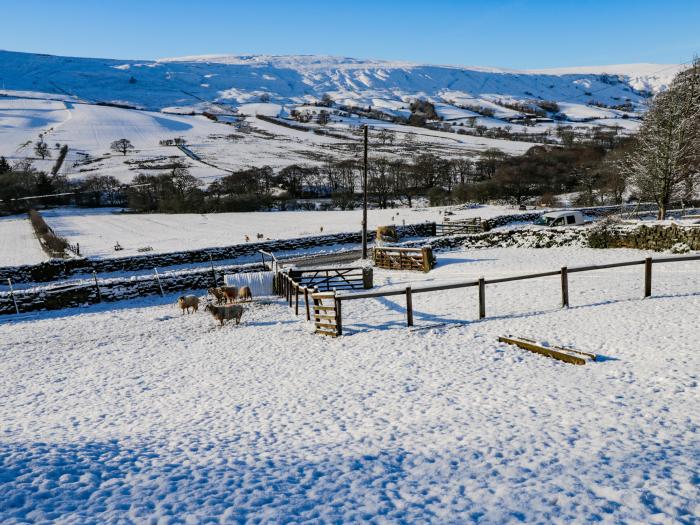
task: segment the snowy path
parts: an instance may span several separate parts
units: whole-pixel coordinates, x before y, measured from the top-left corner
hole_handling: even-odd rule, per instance
[[[7,379],[0,388],[0,472],[0,515],[11,521],[47,519],[62,523],[172,518],[187,522],[368,521],[384,522],[499,523],[523,521],[537,523],[692,523],[699,513],[698,468],[700,453],[698,401],[700,278],[696,267],[680,263],[659,271],[654,298],[639,301],[637,292],[619,293],[635,276],[610,271],[594,283],[608,300],[594,306],[593,282],[574,309],[543,308],[528,315],[518,314],[522,298],[534,298],[529,284],[515,283],[490,290],[488,306],[502,316],[475,323],[415,331],[354,328],[353,334],[336,339],[321,338],[279,301],[251,306],[240,325],[218,329],[205,313],[182,317],[168,298],[147,299],[112,311],[107,306],[35,316],[19,322],[0,321],[0,374]],[[485,250],[453,253],[433,275],[439,278],[458,278],[473,271],[485,275],[534,266],[545,269],[571,257],[604,261],[628,259],[633,251],[569,250]],[[505,332],[537,336],[606,355],[609,359],[578,368],[501,345],[494,338]],[[474,309],[472,298],[456,291],[453,305],[421,295],[420,310],[466,320]],[[393,315],[379,301],[361,302],[390,327]],[[377,271],[379,281],[400,280],[402,275]]]
[[[11,216],[13,217],[0,218],[0,266],[9,266],[27,264],[37,264],[48,259],[39,242],[28,219]]]

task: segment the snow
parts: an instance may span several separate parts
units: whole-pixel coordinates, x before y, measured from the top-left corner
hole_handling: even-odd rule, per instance
[[[547,132],[557,126],[588,120],[580,130],[600,124],[621,126],[626,134],[636,131],[647,100],[647,93],[663,90],[681,66],[645,64],[544,71],[519,71],[494,68],[446,66],[322,56],[240,56],[208,55],[148,61],[64,57],[0,51],[0,67],[6,89],[0,95],[0,153],[13,161],[33,157],[32,144],[42,132],[50,143],[68,144],[70,151],[60,173],[77,179],[92,174],[110,175],[129,183],[137,169],[116,156],[106,157],[111,141],[127,137],[137,149],[131,158],[146,160],[168,155],[186,163],[193,175],[207,183],[238,169],[268,165],[277,169],[293,164],[321,165],[327,159],[350,160],[351,126],[365,123],[403,133],[416,133],[421,142],[415,151],[428,150],[445,158],[474,157],[491,147],[513,155],[523,154],[532,144],[435,131],[372,120],[334,117],[328,129],[341,138],[314,133],[315,123],[306,132],[263,121],[256,116],[288,115],[293,110],[316,102],[327,94],[338,104],[379,110],[389,115],[409,117],[408,104],[416,98],[430,99],[447,122],[462,123],[475,113],[457,106],[466,105],[493,109],[495,118],[477,117],[477,124],[533,133]],[[538,123],[526,129],[506,120],[521,114],[500,104],[504,101],[526,102],[538,99],[557,101],[569,120],[553,123]],[[159,145],[160,140],[184,137],[193,151],[209,164],[185,158],[179,151]],[[624,121],[622,112],[585,106],[591,98],[610,106],[629,100],[634,111]],[[251,130],[240,133],[230,115],[243,115]],[[101,159],[89,166],[73,165],[82,153]],[[204,113],[220,115],[225,122],[215,123],[200,115]],[[49,169],[54,161],[36,161],[36,168]],[[396,146],[389,154],[399,158],[404,153]],[[111,103],[125,104],[138,109],[104,106]],[[270,102],[259,102],[264,94]]]
[[[287,239],[307,236],[359,231],[361,226],[362,209],[347,211],[300,211],[199,214],[122,214],[112,209],[92,209],[65,208],[43,211],[45,219],[58,235],[64,236],[72,243],[80,242],[81,254],[88,256],[105,257],[120,257],[138,254],[138,249],[150,245],[155,253],[163,253],[245,243],[246,234],[254,241],[258,232],[271,239]],[[369,229],[375,229],[378,225],[397,224],[414,224],[429,221],[442,221],[443,207],[370,210],[368,214]],[[489,218],[493,216],[520,212],[508,208],[495,206],[483,206],[455,212],[454,219],[473,217]],[[113,247],[117,241],[124,250],[115,253]]]
[[[30,222],[26,217],[21,218],[16,216],[0,217],[0,267],[5,266],[12,266],[26,264],[37,264],[46,261],[48,258],[42,248],[34,232]]]
[[[559,103],[560,112],[564,114],[571,120],[592,119],[609,119],[614,118],[620,115],[620,112],[616,111],[583,104],[567,103]]]
[[[33,156],[33,146],[29,142],[38,140],[38,134],[44,133],[70,119],[71,115],[63,102],[57,101],[0,97],[0,155],[7,158]]]
[[[693,313],[700,309],[700,273],[692,262],[655,265],[654,298],[641,300],[642,270],[639,266],[570,276],[571,309],[559,309],[557,278],[487,286],[487,320],[475,321],[476,296],[468,289],[413,296],[418,331],[410,331],[402,324],[403,298],[347,302],[343,312],[349,334],[334,340],[313,335],[309,324],[276,299],[258,299],[245,313],[241,325],[218,328],[207,314],[179,315],[174,296],[0,320],[0,399],[0,472],[0,510],[8,522],[48,521],[57,522],[293,522],[590,523],[693,523],[700,512],[697,480],[698,450],[698,326]],[[440,253],[438,269],[428,274],[374,271],[378,284],[502,275],[592,261],[600,263],[644,257],[644,251],[565,248],[536,250],[494,249]],[[602,354],[605,360],[576,367],[497,343],[495,338],[510,332]]]

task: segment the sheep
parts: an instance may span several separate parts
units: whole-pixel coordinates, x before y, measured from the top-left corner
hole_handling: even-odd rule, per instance
[[[221,289],[222,288],[217,287],[215,288],[210,288],[208,289],[208,293],[215,297],[216,301],[217,304],[221,304],[226,301],[224,300],[226,299],[224,294]]]
[[[233,286],[223,286],[219,288],[224,296],[224,303],[231,302],[229,303],[233,303],[237,300],[238,291],[237,287]]]
[[[198,311],[199,300],[197,296],[191,295],[187,295],[185,296],[180,296],[178,299],[178,305],[182,310],[182,314],[184,314],[186,310],[189,315],[190,312],[190,308],[192,308],[194,313]]]
[[[253,297],[252,292],[249,286],[243,286],[239,289],[238,294],[238,299],[241,301],[252,301]]]
[[[216,306],[212,304],[207,304],[205,308],[214,318],[220,322],[221,326],[224,326],[224,320],[236,319],[236,325],[240,324],[240,320],[244,311],[243,307],[239,305]]]

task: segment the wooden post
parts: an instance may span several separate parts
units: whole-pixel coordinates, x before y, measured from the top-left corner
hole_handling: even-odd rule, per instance
[[[363,288],[366,289],[371,289],[373,286],[373,269],[370,267],[366,267],[362,269],[363,275]]]
[[[10,294],[10,296],[13,302],[16,312],[16,314],[20,314],[19,310],[14,293],[12,282],[11,278],[8,278],[8,282]]]
[[[432,269],[433,258],[432,251],[431,247],[424,247],[421,249],[422,255],[422,261],[423,271],[427,273]]]
[[[306,311],[306,317],[307,321],[310,321],[310,309],[308,293],[308,287],[304,287],[304,296]]]
[[[161,296],[164,296],[164,293],[160,279],[157,269],[158,268],[154,268],[154,270],[157,282],[160,290]]]
[[[368,194],[368,125],[364,124],[364,151],[363,174],[363,204],[362,227],[362,259],[367,259],[368,226],[367,222]]]
[[[299,311],[299,287],[297,284],[295,287],[295,315],[297,315],[298,317]]]
[[[93,275],[95,283],[96,290],[97,292],[98,302],[102,302],[101,293],[98,282],[97,275],[96,271],[93,271]]]
[[[210,262],[213,278],[213,287],[216,288],[217,286],[217,280],[216,273],[214,268],[213,261],[211,254],[209,254]]]
[[[479,319],[482,319],[486,317],[485,310],[485,280],[482,276],[478,281],[479,305]]]
[[[648,256],[645,260],[645,276],[644,297],[651,297],[652,283],[652,258]]]
[[[412,295],[411,287],[406,287],[405,294],[406,292],[406,304],[407,322],[407,326],[411,327],[414,324],[413,319]]]
[[[561,267],[561,283],[562,303],[562,307],[567,308],[569,307],[568,278],[568,271],[567,267]]]
[[[338,336],[342,335],[342,320],[341,303],[342,303],[340,299],[336,297],[335,299],[336,331]]]

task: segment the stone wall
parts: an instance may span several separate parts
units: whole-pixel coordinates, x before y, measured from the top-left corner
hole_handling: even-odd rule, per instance
[[[700,250],[700,225],[679,225],[675,224],[665,225],[660,224],[645,226],[613,225],[602,225],[591,230],[589,236],[589,246],[596,248],[616,248],[620,247],[659,251],[675,249],[682,252],[684,250],[676,246],[680,244],[686,245],[689,250]]]
[[[525,248],[547,248],[563,246],[586,246],[589,229],[579,227],[559,228],[540,228],[526,227],[526,228],[507,230],[433,238],[428,241],[410,241],[401,245],[407,247],[430,246],[433,250],[462,248],[520,247]]]
[[[210,268],[190,270],[160,275],[160,284],[154,275],[115,279],[101,280],[97,283],[87,280],[64,286],[46,286],[14,291],[14,297],[21,313],[43,310],[53,310],[95,304],[99,302],[111,302],[140,297],[161,294],[161,286],[164,293],[193,290],[202,290],[215,285],[223,285],[223,272],[228,274],[265,270],[261,263],[217,268],[216,277]],[[0,315],[16,313],[12,298],[8,292],[1,292],[0,297]]]
[[[30,265],[0,268],[0,280],[5,281],[10,277],[15,283],[44,282],[66,278],[76,274],[121,272],[126,272],[203,262],[234,259],[245,256],[256,255],[260,249],[273,252],[300,250],[338,244],[361,243],[361,232],[306,237],[294,239],[247,243],[229,246],[162,254],[139,255],[130,257],[102,259],[83,258],[71,259],[55,259],[35,265]],[[397,228],[400,236],[430,236],[435,234],[435,223],[423,223],[413,225],[401,226]],[[370,231],[369,240],[374,240],[374,232]]]

